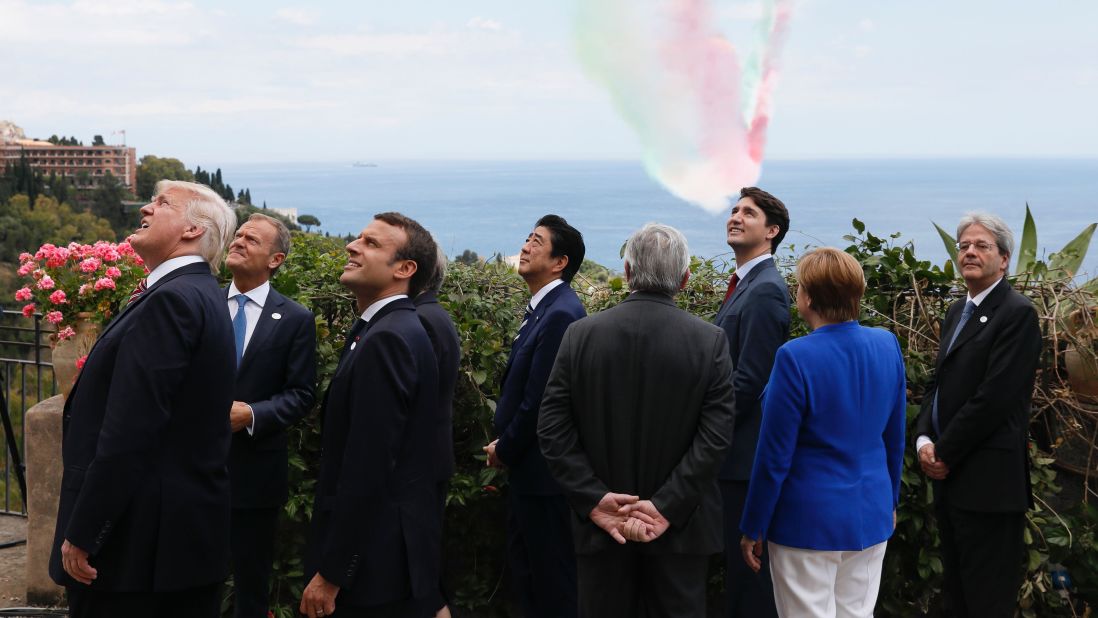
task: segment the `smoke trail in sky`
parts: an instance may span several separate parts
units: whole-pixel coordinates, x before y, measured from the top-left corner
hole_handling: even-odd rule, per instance
[[[791,0],[763,0],[757,47],[742,67],[734,45],[720,33],[710,0],[580,0],[576,36],[580,58],[592,76],[607,87],[616,106],[640,137],[646,171],[677,196],[715,213],[727,208],[729,196],[758,181],[772,106],[772,97],[778,75],[777,60],[791,14]]]

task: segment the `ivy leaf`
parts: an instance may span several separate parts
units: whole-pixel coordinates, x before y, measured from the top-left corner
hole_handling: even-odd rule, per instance
[[[864,233],[865,229],[865,224],[857,218],[852,219],[852,225],[856,231],[860,234]]]

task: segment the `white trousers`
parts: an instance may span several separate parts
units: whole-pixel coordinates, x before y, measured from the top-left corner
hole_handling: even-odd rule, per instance
[[[793,548],[769,542],[770,568],[778,614],[783,618],[871,618],[878,595],[882,568],[887,541],[860,551],[822,551]]]

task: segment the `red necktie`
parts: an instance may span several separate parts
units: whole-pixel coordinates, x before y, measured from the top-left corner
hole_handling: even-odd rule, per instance
[[[736,287],[739,280],[738,273],[733,273],[733,275],[731,276],[727,292],[725,297],[724,302],[727,302],[734,292]]]
[[[127,302],[127,306],[131,304],[145,292],[147,288],[147,279],[142,279],[132,292]]]

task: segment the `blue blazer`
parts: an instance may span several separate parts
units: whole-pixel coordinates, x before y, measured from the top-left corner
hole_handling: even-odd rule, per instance
[[[885,330],[865,327],[853,321],[819,327],[807,336],[789,342],[780,348],[763,399],[763,420],[741,528],[746,537],[765,539],[794,548],[829,551],[858,551],[889,539],[893,530],[893,512],[898,502],[903,457],[906,410],[906,383],[902,355],[895,335]]]
[[[738,284],[732,296],[722,305],[713,322],[725,331],[729,344],[729,350],[734,369],[733,384],[735,391],[735,422],[731,446],[721,467],[718,479],[744,481],[750,478],[762,416],[760,397],[768,380],[777,350],[788,338],[790,326],[790,304],[788,287],[777,268],[774,259],[758,263]]]
[[[226,465],[230,447],[229,410],[232,402],[235,370],[235,346],[224,295],[206,262],[185,265],[167,274],[125,309],[104,330],[91,351],[64,408],[62,456],[64,465],[54,543],[48,572],[61,585],[85,588],[62,570],[60,548],[65,539],[90,553],[89,563],[100,571],[90,589],[104,591],[171,591],[221,582],[228,572],[229,549],[230,487]]]
[[[453,475],[455,468],[452,422],[453,416],[453,402],[461,356],[461,342],[453,321],[446,309],[439,303],[436,292],[425,292],[420,294],[413,300],[418,316],[432,343],[438,363],[438,403],[445,420],[439,427],[436,446],[432,448],[429,456],[436,460],[438,481],[447,481]]]
[[[494,418],[494,425],[499,441],[495,451],[509,470],[509,482],[511,491],[524,494],[560,494],[560,489],[552,477],[538,446],[537,435],[538,417],[543,393],[563,336],[569,325],[586,315],[583,305],[568,283],[562,283],[552,290],[539,302],[527,324],[513,343]]]
[[[280,294],[272,287],[237,371],[234,399],[250,404],[254,417],[254,434],[244,429],[233,434],[229,463],[233,508],[274,508],[284,504],[288,493],[287,465],[288,461],[287,428],[310,412],[315,401],[316,363],[316,340],[314,315],[306,308]]]

